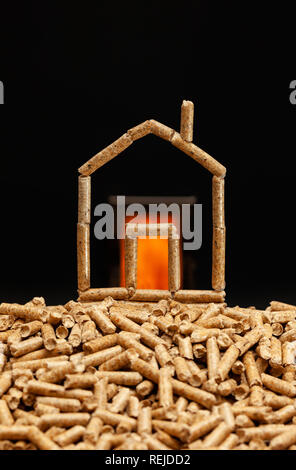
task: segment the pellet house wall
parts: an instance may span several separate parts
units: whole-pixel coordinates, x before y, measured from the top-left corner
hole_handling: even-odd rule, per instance
[[[84,291],[90,288],[90,236],[91,204],[91,176],[79,176],[78,181],[78,212],[77,235],[77,259],[78,281],[78,287],[79,291]]]

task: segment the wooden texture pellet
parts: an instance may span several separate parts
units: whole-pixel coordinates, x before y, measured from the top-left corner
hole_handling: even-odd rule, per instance
[[[192,142],[193,138],[193,129],[194,109],[194,105],[191,101],[185,100],[183,100],[181,108],[181,115],[180,134],[183,140],[187,141],[188,142]]]
[[[122,135],[122,136],[107,147],[98,153],[89,160],[77,170],[83,175],[86,176],[90,175],[95,171],[102,166],[118,155],[129,146],[131,145],[133,141],[130,135],[127,133]]]
[[[125,284],[127,288],[131,287],[135,289],[137,288],[137,257],[138,243],[137,238],[126,237],[125,240]]]
[[[89,224],[81,223],[77,223],[77,266],[78,286],[79,291],[87,291],[90,286],[90,229]]]
[[[116,300],[105,297],[100,301],[69,302],[64,306],[48,307],[40,300],[31,301],[24,306],[16,304],[1,304],[0,315],[9,320],[0,340],[2,367],[0,374],[0,449],[77,450],[106,449],[113,450],[235,450],[245,448],[249,450],[289,449],[296,445],[296,407],[295,324],[296,308],[276,303],[266,310],[236,307],[230,308],[210,297],[210,304],[194,305],[163,298],[154,303]]]
[[[90,224],[91,199],[91,176],[79,176],[78,181],[78,223],[83,224]]]

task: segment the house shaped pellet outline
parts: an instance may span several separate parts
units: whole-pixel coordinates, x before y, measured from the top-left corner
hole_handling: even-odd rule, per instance
[[[226,168],[220,163],[192,142],[193,134],[193,126],[194,106],[192,102],[184,100],[181,107],[181,118],[180,133],[171,128],[152,119],[144,122],[130,129],[118,139],[95,155],[79,168],[78,189],[77,255],[78,287],[79,301],[98,301],[110,296],[117,300],[148,301],[157,301],[167,298],[173,298],[177,301],[198,303],[209,302],[223,302],[225,298],[225,241],[224,191]],[[192,158],[212,174],[212,216],[213,228],[212,251],[212,290],[182,290],[176,287],[176,282],[172,282],[174,289],[164,290],[138,289],[134,282],[126,287],[94,288],[90,287],[90,232],[91,210],[91,175],[101,167],[120,154],[136,141],[148,135],[152,134],[165,140]],[[176,263],[176,257],[171,258],[169,252],[169,273],[171,270],[170,262]],[[136,277],[129,274],[126,278]]]

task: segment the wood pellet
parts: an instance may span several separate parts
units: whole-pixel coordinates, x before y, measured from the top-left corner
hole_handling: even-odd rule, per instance
[[[23,305],[0,303],[0,450],[265,450],[295,450],[296,444],[296,306],[273,300],[264,311],[252,307],[229,307],[224,303],[192,304],[164,298],[157,302],[116,301],[110,296],[99,302],[68,302],[62,306],[47,306],[43,298],[37,297]]]

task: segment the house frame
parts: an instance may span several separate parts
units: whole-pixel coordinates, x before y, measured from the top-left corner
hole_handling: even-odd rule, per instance
[[[189,101],[183,101],[181,109],[181,120],[180,133],[154,120],[148,120],[130,129],[118,139],[95,155],[79,168],[78,187],[77,257],[79,301],[99,301],[110,295],[117,300],[156,301],[166,298],[173,298],[177,301],[198,303],[211,302],[223,302],[225,298],[225,228],[224,205],[224,184],[226,172],[226,168],[216,160],[192,142],[193,130],[193,103]],[[180,290],[180,260],[176,259],[176,247],[180,242],[169,235],[169,290],[136,289],[136,266],[135,261],[137,240],[129,237],[125,239],[126,252],[126,287],[101,288],[93,289],[90,285],[90,243],[91,199],[91,175],[97,170],[114,158],[118,156],[134,142],[149,134],[153,134],[165,140],[192,158],[212,174],[212,216],[213,228],[212,251],[212,290]],[[131,262],[127,257],[132,254]]]

